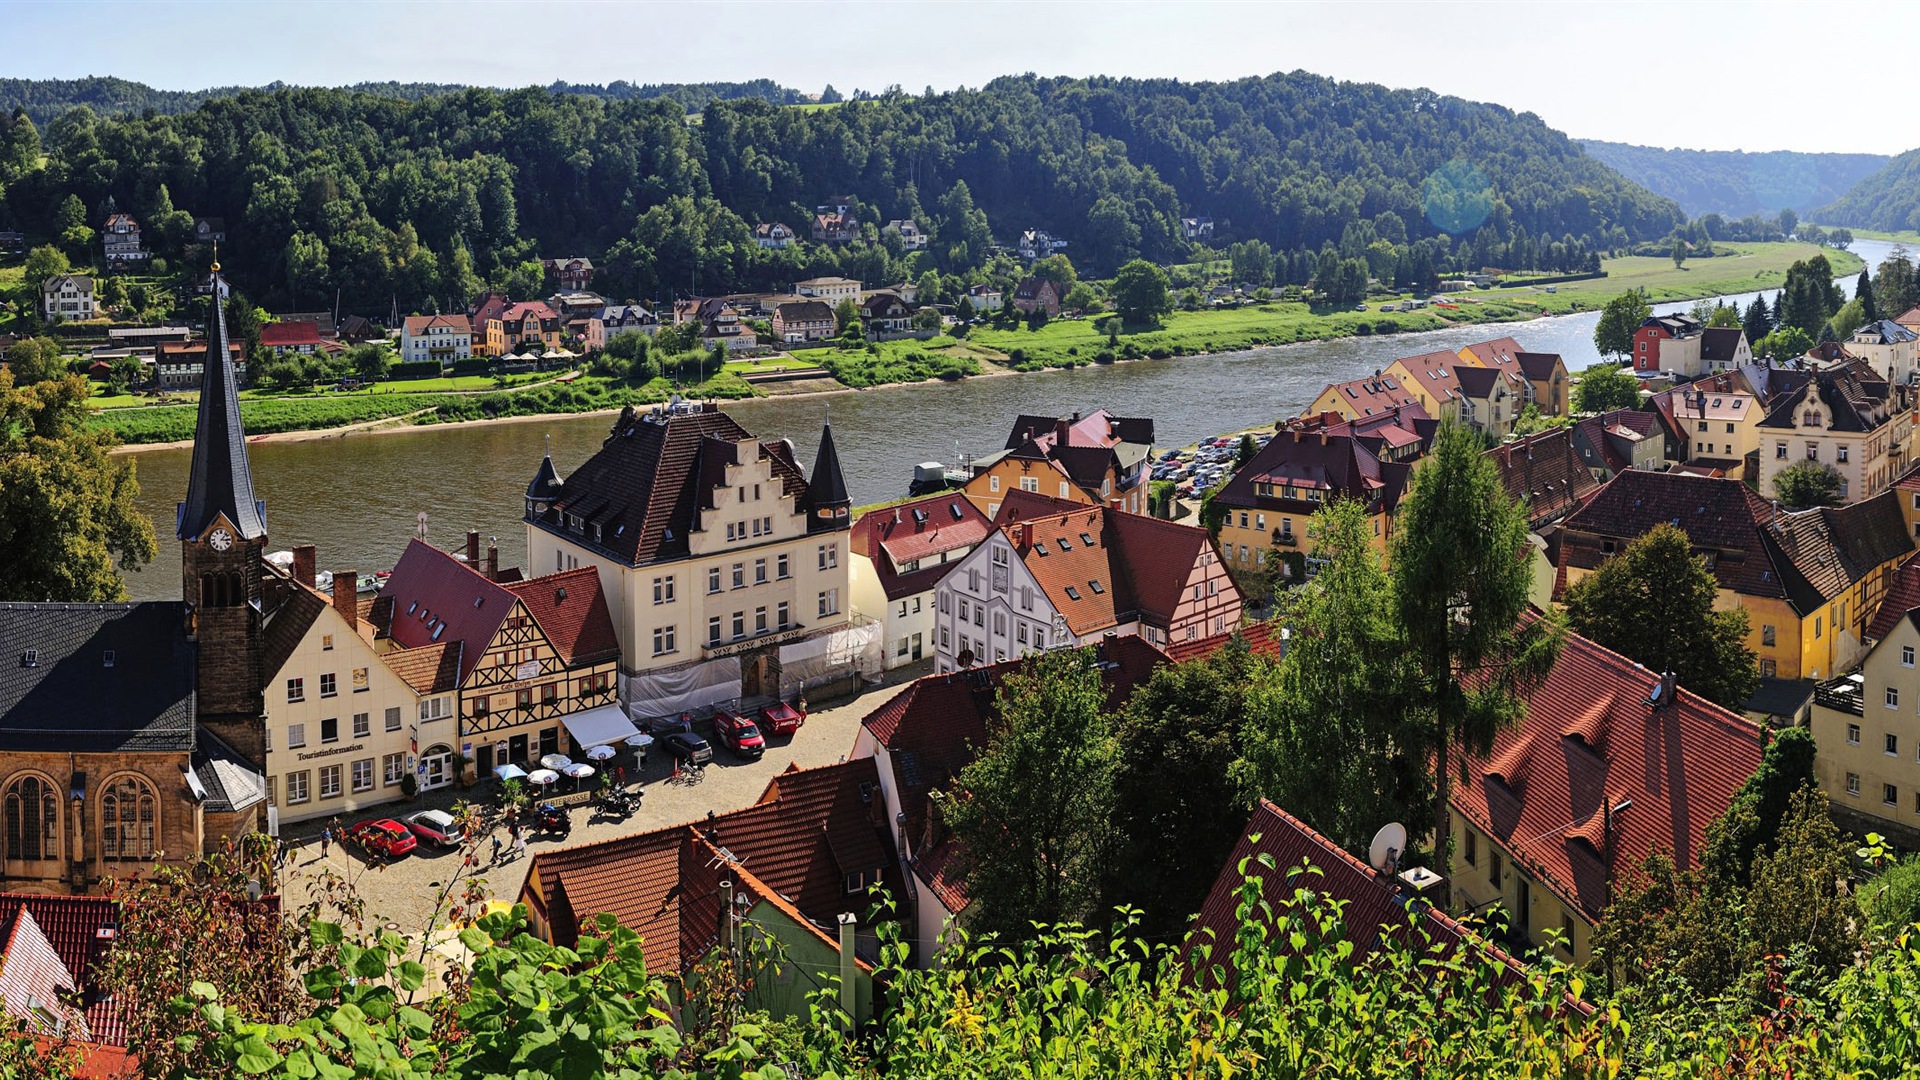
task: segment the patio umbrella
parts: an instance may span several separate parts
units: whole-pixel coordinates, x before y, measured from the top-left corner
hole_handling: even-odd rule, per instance
[[[495,776],[501,780],[521,779],[528,777],[526,771],[518,766],[510,763],[497,766],[494,770]]]
[[[559,777],[557,772],[547,769],[540,769],[529,774],[527,778],[530,783],[543,787],[555,783]]]
[[[590,748],[585,755],[590,761],[603,761],[612,759],[617,755],[617,751],[613,746],[604,744]]]
[[[542,768],[558,771],[562,771],[573,762],[570,758],[562,754],[554,753],[543,756],[540,760]]]
[[[593,766],[585,763],[573,763],[561,770],[564,774],[576,780],[576,790],[578,790],[581,782],[595,774],[596,770]]]
[[[654,740],[651,735],[643,732],[629,737],[624,741],[627,746],[638,749],[643,749],[652,745]]]

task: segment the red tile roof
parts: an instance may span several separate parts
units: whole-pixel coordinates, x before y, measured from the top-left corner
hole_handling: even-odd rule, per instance
[[[1459,352],[1469,354],[1483,366],[1491,368],[1514,365],[1525,350],[1512,336],[1508,336],[1464,346]]]
[[[992,532],[992,524],[961,492],[950,492],[871,511],[853,522],[849,549],[870,559],[887,599],[892,600],[930,590],[959,562],[956,557],[940,563],[938,555],[969,549],[983,541]],[[908,562],[935,558],[934,563],[906,573],[901,570]]]
[[[1091,505],[1036,492],[1015,489],[1007,491],[1001,496],[1000,507],[993,520],[995,524],[1004,524],[1008,522],[1049,516],[1068,512]]]
[[[451,692],[461,685],[462,642],[454,641],[432,644],[412,649],[393,650],[382,654],[382,659],[391,671],[417,693],[427,695]]]
[[[1090,504],[1065,513],[1032,518],[1002,526],[1009,534],[1015,553],[1077,637],[1141,617],[1165,626],[1179,605],[1191,575],[1204,553],[1219,557],[1207,530]]]
[[[1561,354],[1552,353],[1518,352],[1512,355],[1523,376],[1532,381],[1547,381],[1557,372],[1563,376],[1567,374]]]
[[[1330,384],[1321,394],[1330,392],[1336,395],[1348,409],[1363,417],[1389,411],[1397,406],[1413,402],[1415,398],[1401,383],[1397,377],[1377,374],[1371,377]]]
[[[275,348],[306,346],[319,346],[321,342],[318,324],[307,321],[294,321],[282,323],[268,323],[260,327],[261,344],[266,347]]]
[[[588,566],[506,585],[506,589],[521,600],[564,662],[568,666],[618,659],[619,645],[597,569]]]
[[[1487,758],[1469,757],[1462,763],[1465,779],[1453,786],[1452,807],[1506,849],[1518,869],[1540,882],[1589,922],[1597,923],[1612,897],[1612,882],[1655,850],[1668,851],[1683,870],[1697,866],[1707,826],[1725,812],[1733,796],[1760,765],[1765,730],[1681,687],[1667,707],[1649,709],[1649,694],[1659,680],[1646,669],[1577,635],[1572,635],[1545,682],[1525,696],[1527,712],[1519,726],[1499,734]]]
[[[1899,565],[1887,586],[1886,592],[1874,614],[1866,632],[1867,637],[1876,641],[1885,638],[1913,610],[1920,607],[1920,552],[1909,557]]]
[[[124,1045],[128,1032],[113,1000],[99,996],[95,969],[103,962],[113,943],[113,936],[100,937],[102,929],[110,930],[118,924],[118,907],[112,900],[98,896],[33,895],[0,893],[0,935],[11,941],[21,913],[28,912],[49,946],[81,991],[89,1032],[96,1042]]]
[[[1169,659],[1177,664],[1206,658],[1236,636],[1243,638],[1253,652],[1279,659],[1283,653],[1283,639],[1274,623],[1263,620],[1220,634],[1195,640],[1171,642],[1165,650]]]
[[[464,317],[453,315],[429,315],[425,316],[409,316],[404,321],[405,334],[418,336],[433,328],[442,327],[462,332],[470,332],[470,325]]]
[[[1456,368],[1475,366],[1460,358],[1457,352],[1441,350],[1396,359],[1408,373],[1409,378],[1434,399],[1436,404],[1459,397],[1458,380],[1455,376]]]

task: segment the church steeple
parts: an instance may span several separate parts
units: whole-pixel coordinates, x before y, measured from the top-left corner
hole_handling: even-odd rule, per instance
[[[220,515],[225,517],[239,539],[251,541],[266,536],[265,504],[256,498],[245,443],[224,308],[226,286],[215,261],[211,273],[212,299],[191,470],[186,500],[177,507],[177,535],[182,541],[198,540]]]

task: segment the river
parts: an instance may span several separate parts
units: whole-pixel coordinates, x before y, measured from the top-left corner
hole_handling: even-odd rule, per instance
[[[810,467],[823,419],[830,416],[849,491],[857,505],[903,495],[915,464],[998,450],[1016,413],[1058,415],[1101,407],[1155,418],[1157,444],[1168,447],[1298,414],[1327,383],[1370,375],[1398,357],[1511,335],[1530,351],[1558,352],[1574,371],[1600,361],[1591,339],[1598,312],[1523,322],[1272,347],[1229,353],[807,397],[753,399],[724,407],[760,438],[792,438],[802,462]],[[563,474],[593,453],[610,428],[611,417],[591,416],[492,425],[428,427],[370,436],[252,445],[250,452],[257,492],[266,501],[272,547],[316,543],[322,569],[390,568],[413,532],[419,512],[428,514],[428,539],[455,548],[469,527],[498,537],[504,566],[523,560],[522,494],[549,437],[556,464]],[[184,496],[190,450],[157,450],[139,453],[140,506],[155,522],[161,551],[148,570],[128,575],[128,589],[136,600],[178,597],[178,547],[171,530],[176,502]],[[1894,245],[1861,239],[1851,248],[1876,267]],[[1656,306],[1658,312],[1686,310],[1691,302]],[[1732,298],[1744,309],[1755,293]],[[1850,294],[1854,279],[1839,282]]]

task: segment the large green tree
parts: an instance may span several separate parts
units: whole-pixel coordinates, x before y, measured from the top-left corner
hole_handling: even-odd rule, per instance
[[[1796,328],[1816,338],[1827,322],[1845,301],[1834,281],[1831,265],[1824,254],[1817,254],[1806,260],[1797,261],[1788,269],[1782,293],[1783,312],[1778,320],[1782,325]]]
[[[1395,605],[1405,636],[1421,718],[1419,729],[1434,763],[1436,863],[1444,874],[1449,858],[1447,805],[1456,753],[1485,754],[1500,731],[1518,723],[1524,712],[1523,693],[1548,673],[1561,648],[1565,630],[1555,615],[1527,615],[1531,580],[1526,509],[1510,497],[1494,462],[1482,453],[1480,438],[1463,424],[1443,423],[1426,460],[1414,472],[1398,512],[1391,550]]]
[[[1637,408],[1640,403],[1640,384],[1632,369],[1608,363],[1594,364],[1582,372],[1574,393],[1574,408],[1577,412],[1594,413],[1626,408]]]
[[[1750,346],[1755,346],[1772,331],[1773,325],[1771,314],[1763,297],[1756,295],[1745,311],[1742,321],[1742,327]]]
[[[1688,535],[1673,524],[1661,523],[1567,590],[1565,601],[1569,626],[1576,632],[1655,671],[1676,673],[1679,684],[1729,709],[1739,709],[1758,686],[1757,655],[1746,645],[1748,618],[1745,609],[1713,610],[1718,584],[1702,558],[1694,555]]]
[[[1607,301],[1594,332],[1595,347],[1602,355],[1616,357],[1628,355],[1632,351],[1634,334],[1651,314],[1651,308],[1644,293],[1631,289]]]
[[[59,342],[49,336],[19,339],[7,347],[5,357],[17,386],[26,387],[63,377],[68,373]]]
[[[1125,323],[1136,325],[1152,324],[1171,311],[1173,306],[1166,270],[1145,260],[1135,259],[1121,267],[1114,280],[1112,294],[1117,312]]]
[[[1114,839],[1112,791],[1119,751],[1106,712],[1106,692],[1091,648],[1040,653],[1005,678],[997,695],[998,719],[978,757],[957,775],[945,804],[963,853],[961,871],[970,900],[970,923],[984,932],[1020,937],[1034,921],[1084,921],[1096,913]]]
[[[1376,829],[1389,821],[1420,821],[1431,806],[1431,786],[1419,680],[1396,607],[1394,589],[1374,546],[1370,519],[1361,503],[1342,499],[1321,508],[1306,528],[1320,570],[1308,584],[1286,593],[1278,620],[1291,630],[1278,678],[1254,689],[1246,758],[1238,771],[1250,794],[1268,797],[1350,851],[1361,851]]]
[[[134,504],[138,489],[133,458],[109,453],[116,441],[108,430],[87,426],[89,387],[84,379],[72,375],[17,388],[10,373],[0,373],[0,552],[0,601],[106,602],[126,599],[122,573],[150,561],[157,551],[152,523]]]
[[[1819,506],[1837,505],[1841,500],[1841,478],[1833,466],[1823,462],[1805,460],[1792,464],[1775,475],[1773,482],[1774,493],[1789,510],[1801,510]]]

